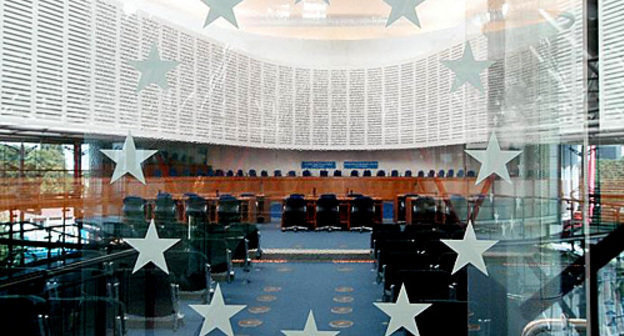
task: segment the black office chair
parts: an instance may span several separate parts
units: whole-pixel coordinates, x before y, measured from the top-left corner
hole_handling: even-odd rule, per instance
[[[434,170],[430,170],[428,174],[428,177],[431,178],[435,177],[435,173],[436,174]]]
[[[171,323],[174,331],[178,329],[178,327],[184,318],[180,308],[179,285],[175,283],[173,273],[168,275],[158,268],[149,265],[133,273],[131,268],[123,268],[118,271],[119,277],[120,299],[125,305],[127,314],[125,319],[127,324],[142,327],[148,322],[155,323]]]
[[[208,169],[207,172],[207,176],[210,177],[214,177],[215,175],[215,171],[212,169]]]
[[[234,174],[233,170],[228,170],[226,175],[228,176],[226,177],[233,177],[234,175]]]
[[[399,171],[397,170],[392,170],[391,172],[391,176],[394,177],[399,177]]]
[[[384,177],[386,176],[386,172],[383,170],[378,170],[376,175],[379,177]]]
[[[243,170],[239,169],[238,171],[237,169],[236,176],[239,177],[244,177],[244,173]]]
[[[250,169],[248,172],[248,176],[253,177],[257,177],[257,173],[255,169]]]
[[[475,171],[471,170],[470,170],[466,173],[466,177],[474,177],[476,176]]]
[[[465,173],[463,169],[459,169],[457,173],[457,177],[460,178],[461,178],[465,177]]]
[[[302,176],[307,177],[313,176],[312,175],[312,174],[309,170],[305,170],[302,172]]]
[[[330,231],[335,230],[341,230],[340,222],[339,205],[338,200],[334,194],[324,194],[317,200],[316,213],[316,217],[317,221],[316,230],[326,230]]]
[[[262,170],[261,173],[261,177],[268,177],[269,175],[267,171],[266,170]]]
[[[209,302],[214,289],[211,274],[211,266],[207,257],[204,253],[196,251],[189,246],[185,246],[179,245],[182,247],[171,249],[165,253],[169,271],[174,275],[175,282],[180,286],[180,293],[185,297],[199,298],[205,303]]]
[[[418,170],[418,175],[416,175],[420,178],[424,178],[425,176],[425,172],[421,170],[419,172]]]
[[[218,220],[219,224],[224,225],[228,225],[234,223],[240,222],[241,218],[240,207],[240,201],[234,197],[230,195],[223,195],[220,196],[217,208]]]
[[[134,196],[128,196],[123,199],[122,216],[122,222],[128,226],[132,228],[138,232],[146,232],[147,226],[146,216],[147,214],[147,204],[146,200],[140,197]]]
[[[359,175],[359,171],[355,170],[352,170],[350,174],[351,177],[358,177]]]
[[[433,225],[435,222],[437,207],[435,201],[432,197],[426,196],[418,196],[412,203],[412,223],[407,224],[422,224]]]
[[[364,169],[363,176],[368,177],[372,176],[372,172],[369,170],[365,170]]]
[[[274,173],[274,177],[281,177],[282,175],[282,174],[281,170],[275,170]]]
[[[215,176],[217,177],[221,177],[225,176],[225,174],[223,170],[219,169],[218,168],[215,172]]]
[[[296,171],[292,170],[290,171],[289,171],[287,175],[290,177],[295,177],[297,176]]]
[[[445,176],[445,171],[442,169],[443,170],[439,170],[438,175],[438,177],[444,178]]]
[[[171,195],[167,193],[159,193],[155,201],[154,214],[154,219],[155,223],[161,231],[164,237],[171,237],[182,238],[177,236],[176,227],[183,228],[183,226],[176,223],[177,215],[177,206]]]
[[[335,170],[333,174],[334,177],[341,177],[342,175],[342,171],[340,170]]]
[[[447,172],[446,177],[451,178],[453,178],[455,175],[454,169],[449,169]]]
[[[407,177],[412,177],[412,171],[410,170],[406,170],[404,176]]]
[[[365,196],[358,196],[350,202],[352,203],[350,218],[350,229],[353,231],[372,231],[374,223],[375,209],[374,205],[374,201],[372,198]]]
[[[10,329],[12,324],[14,328],[20,328],[17,334],[27,336],[45,336],[49,335],[49,331],[46,326],[45,320],[45,316],[47,312],[46,301],[41,297],[29,295],[5,295],[0,297],[0,322],[6,328]]]
[[[185,201],[185,208],[186,216],[188,221],[187,225],[191,226],[190,227],[190,232],[186,236],[187,240],[190,233],[191,239],[196,238],[201,239],[205,238],[206,227],[208,224],[208,204],[205,198],[195,195],[188,195],[188,197]]]
[[[321,170],[320,172],[320,176],[323,177],[327,177],[329,176],[329,172],[326,170]]]
[[[293,194],[288,197],[285,201],[282,214],[282,224],[281,229],[282,231],[291,230],[295,231],[302,230],[307,230],[309,229],[306,224],[306,218],[307,210],[306,201],[303,195]]]

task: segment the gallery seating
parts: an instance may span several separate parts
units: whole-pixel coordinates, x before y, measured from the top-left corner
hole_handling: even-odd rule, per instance
[[[353,177],[358,177],[359,175],[359,171],[355,170],[353,170],[350,172],[350,176]]]
[[[336,170],[333,172],[333,176],[336,177],[341,177],[342,175],[342,171],[340,170]]]
[[[383,170],[378,170],[376,176],[380,177],[384,177],[386,176],[386,172]]]
[[[297,175],[296,171],[292,170],[290,170],[289,172],[288,170],[287,176],[292,177],[296,177]]]
[[[323,177],[327,177],[329,176],[329,172],[326,170],[321,170],[319,174],[319,176]]]

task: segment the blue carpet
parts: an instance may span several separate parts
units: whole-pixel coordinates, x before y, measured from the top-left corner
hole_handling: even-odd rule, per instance
[[[309,310],[313,310],[320,330],[327,331],[331,330],[340,331],[340,335],[384,335],[387,321],[386,315],[375,307],[372,303],[381,298],[382,287],[374,283],[374,272],[371,271],[372,265],[367,263],[265,263],[255,265],[251,272],[245,273],[237,268],[237,278],[231,283],[222,283],[221,288],[227,304],[241,304],[249,306],[231,319],[235,335],[281,335],[281,330],[303,330]],[[198,302],[185,301],[181,303],[185,316],[185,324],[176,333],[166,328],[150,330],[129,330],[128,336],[151,335],[157,336],[172,335],[197,335],[202,323],[201,317],[187,306]],[[270,308],[269,312],[253,314],[249,309],[263,306]],[[342,328],[332,327],[329,323],[342,320],[345,325],[353,323],[350,327]],[[245,321],[262,323],[255,327],[243,327],[238,324]],[[259,302],[258,297],[269,295],[275,296],[274,301]],[[351,312],[340,314],[330,311],[337,307]],[[222,335],[221,331],[212,331],[209,336]]]
[[[273,249],[277,248],[308,249],[366,249],[370,247],[370,242],[371,232],[355,232],[337,231],[329,232],[325,231],[315,232],[307,232],[303,231],[295,232],[290,231],[282,232],[278,224],[267,224],[259,225],[261,233],[261,244],[262,248]]]

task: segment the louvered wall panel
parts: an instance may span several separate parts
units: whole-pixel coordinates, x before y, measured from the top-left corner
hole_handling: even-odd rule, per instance
[[[622,37],[624,34],[624,20],[621,19],[624,15],[624,8],[621,1],[615,0],[601,0],[599,5],[600,11],[599,15],[600,51],[600,129],[607,131],[620,131],[624,130],[624,75],[621,73],[624,68],[624,40]]]
[[[348,79],[346,70],[333,70],[331,73],[331,78],[330,82],[331,86],[330,93],[331,91],[330,103],[331,101],[330,122],[331,128],[329,133],[331,146],[346,146],[348,130],[347,122],[350,116],[350,111],[348,103]]]
[[[514,126],[513,121],[524,120],[529,139],[538,141],[576,132],[582,112],[578,93],[583,70],[579,60],[579,50],[571,42],[579,42],[579,27],[575,26],[548,42],[505,55],[504,76],[494,71],[483,71],[484,95],[467,84],[451,94],[450,89],[455,75],[439,61],[460,58],[464,45],[454,45],[420,59],[362,69],[314,69],[274,63],[227,49],[194,33],[142,13],[127,16],[113,0],[38,0],[34,9],[31,1],[6,0],[2,2],[2,50],[1,116],[13,123],[27,122],[32,125],[70,131],[89,129],[122,135],[131,130],[138,136],[156,137],[165,134],[169,139],[267,147],[288,147],[311,149],[370,149],[436,146],[486,140],[490,131],[488,105],[488,84],[505,87],[505,97],[510,96],[510,82],[526,90],[519,95],[539,102],[518,104],[516,112],[500,116],[502,125]],[[138,94],[135,89],[140,74],[127,62],[145,59],[154,43],[158,45],[163,59],[181,61],[180,65],[168,74],[170,89],[164,90],[152,84]],[[488,58],[486,37],[470,39],[477,60]],[[565,10],[577,14],[579,1],[561,0],[557,3]],[[614,98],[602,99],[603,104],[618,104],[619,87],[605,86]],[[607,57],[604,66],[618,66]],[[604,71],[606,80],[617,71]],[[607,18],[602,24],[616,25]]]
[[[36,55],[33,50],[34,40],[31,29],[35,24],[35,19],[33,15],[31,0],[4,0],[2,4],[2,28],[0,32],[2,38],[1,65],[2,79],[0,83],[1,87],[1,104],[0,115],[4,117],[13,117],[27,120],[31,114],[33,101],[32,96],[34,95],[31,78],[34,71]]]
[[[278,143],[293,145],[294,125],[293,121],[294,117],[294,72],[292,67],[283,66],[279,66],[278,71],[279,72],[277,86],[278,84],[278,107],[279,121],[278,119],[279,136]]]

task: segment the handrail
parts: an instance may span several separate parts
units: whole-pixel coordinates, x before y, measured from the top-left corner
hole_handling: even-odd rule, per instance
[[[522,332],[521,336],[536,336],[546,332],[561,331],[567,330],[572,327],[578,331],[583,331],[587,330],[587,321],[584,319],[568,319],[564,317],[560,319],[543,319],[532,321],[526,325]]]

